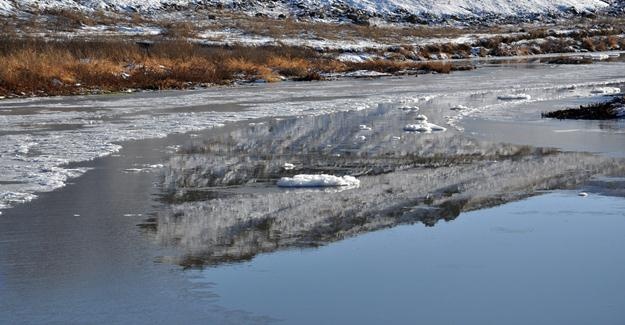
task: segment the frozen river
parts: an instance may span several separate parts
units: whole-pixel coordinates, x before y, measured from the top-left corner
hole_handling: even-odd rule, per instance
[[[624,62],[605,62],[588,65],[549,65],[536,63],[482,64],[477,70],[446,75],[307,83],[287,83],[179,92],[0,101],[0,321],[11,323],[262,323],[311,324],[327,323],[528,324],[621,324],[625,319],[624,241],[625,223],[625,121],[560,121],[541,119],[540,112],[585,104],[625,88]],[[283,189],[274,184],[283,176],[322,174],[357,176],[360,185],[337,189]],[[445,130],[426,133],[406,132],[411,125],[423,125],[422,117]]]

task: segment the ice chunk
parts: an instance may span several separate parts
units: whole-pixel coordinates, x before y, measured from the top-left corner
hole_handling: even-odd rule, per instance
[[[359,125],[359,129],[362,130],[367,131],[372,130],[372,128],[366,125]]]
[[[404,130],[410,132],[418,132],[425,133],[433,131],[426,124],[422,123],[418,124],[409,124],[404,127]]]
[[[426,121],[428,120],[427,116],[420,114],[416,116],[415,119],[415,120],[422,121]]]
[[[621,91],[621,89],[617,87],[598,87],[600,88],[595,88],[591,90],[591,93],[594,94],[613,94],[620,93]]]
[[[293,170],[295,167],[295,165],[291,163],[284,163],[283,168],[283,169],[288,170]]]
[[[360,141],[366,141],[367,137],[366,139],[366,136],[359,135],[361,136],[357,136],[356,139]]]
[[[584,192],[580,192],[578,195],[578,196],[583,197],[587,197],[588,195],[588,193]]]
[[[452,106],[451,110],[465,110],[469,109],[469,107],[462,105],[458,105],[453,107]]]
[[[424,120],[424,122],[416,124],[409,124],[404,127],[404,131],[411,132],[427,133],[438,132],[442,132],[447,130],[443,127],[435,124],[426,122]]]
[[[497,97],[500,100],[530,100],[531,98],[531,96],[527,94],[504,94],[506,95],[501,95]]]
[[[340,177],[326,174],[314,175],[300,174],[293,177],[284,177],[277,181],[277,185],[280,187],[335,187],[344,186],[357,187],[361,184],[359,180],[352,176],[346,176]]]

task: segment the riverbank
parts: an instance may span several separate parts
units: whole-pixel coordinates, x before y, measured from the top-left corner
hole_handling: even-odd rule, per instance
[[[472,60],[565,54],[574,56],[568,59],[554,59],[550,64],[586,64],[611,58],[599,52],[625,50],[625,23],[623,19],[612,17],[578,18],[553,24],[542,23],[494,26],[434,26],[393,24],[363,25],[249,16],[225,12],[213,19],[197,16],[181,17],[157,16],[151,17],[115,16],[67,11],[47,11],[37,14],[7,18],[0,23],[3,36],[0,43],[0,98],[95,94],[143,90],[188,89],[253,82],[306,81],[334,79],[338,77],[374,77],[405,74],[442,73],[473,68]]]
[[[206,88],[215,85],[230,85],[243,82],[274,82],[286,80],[307,81],[328,79],[337,74],[356,77],[377,77],[386,75],[427,73],[431,72],[448,73],[453,70],[471,69],[472,65],[447,62],[425,62],[394,60],[369,60],[361,62],[345,62],[304,47],[284,46],[206,46],[181,40],[163,40],[156,42],[136,42],[119,39],[91,40],[49,40],[16,38],[0,40],[0,61],[4,62],[0,68],[0,96],[9,98],[18,97],[94,94],[138,90],[186,89],[200,87]]]

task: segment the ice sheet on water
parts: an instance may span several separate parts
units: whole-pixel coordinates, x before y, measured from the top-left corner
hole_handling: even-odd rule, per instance
[[[486,159],[463,164],[434,168],[401,170],[381,175],[359,177],[364,186],[352,190],[328,193],[323,191],[284,191],[261,193],[243,197],[227,197],[208,201],[190,202],[171,205],[169,210],[159,217],[157,235],[162,242],[175,243],[191,255],[200,257],[210,263],[229,262],[248,259],[256,254],[290,247],[331,242],[361,233],[405,223],[421,221],[431,226],[441,219],[449,220],[455,218],[459,212],[518,199],[530,195],[536,191],[569,186],[587,180],[595,173],[618,167],[596,156],[579,154],[561,153],[542,156],[538,153],[524,153],[519,150],[520,156],[513,155],[493,163]],[[425,199],[434,209],[424,209]]]
[[[499,95],[497,98],[501,100],[530,100],[531,98],[531,96],[527,94],[506,94],[502,95]]]
[[[599,87],[591,90],[591,93],[594,94],[617,94],[621,92],[621,89],[617,87]]]
[[[367,70],[360,70],[356,71],[350,72],[344,74],[344,76],[354,78],[375,78],[380,77],[391,76],[391,74],[387,73],[380,72]]]
[[[539,68],[523,70],[485,69],[448,75],[426,75],[419,78],[389,79],[367,83],[349,80],[318,84],[313,87],[295,83],[287,83],[272,86],[270,91],[258,91],[259,86],[184,92],[136,93],[131,95],[3,100],[0,104],[0,171],[3,182],[0,186],[0,193],[26,193],[25,197],[32,198],[38,192],[51,191],[64,185],[68,178],[80,176],[85,170],[68,171],[65,164],[86,161],[112,154],[120,150],[122,141],[161,137],[171,134],[201,130],[233,122],[272,116],[320,115],[340,111],[366,110],[393,103],[396,108],[422,106],[422,112],[430,109],[430,104],[454,94],[455,102],[450,102],[446,107],[469,102],[474,98],[485,98],[485,102],[468,110],[454,111],[448,121],[461,128],[459,122],[462,117],[477,114],[490,114],[498,110],[500,104],[512,105],[517,102],[497,103],[496,94],[511,91],[538,95],[547,99],[587,96],[592,88],[610,87],[625,82],[620,69],[621,63],[612,63],[604,65],[580,66],[573,69],[562,67],[550,68],[548,75]],[[241,109],[227,113],[218,111],[186,109],[204,105],[228,104]],[[404,112],[397,110],[399,114],[415,114],[415,109]],[[4,207],[14,204],[0,198]],[[318,127],[311,125],[311,137]],[[349,141],[353,142],[355,134],[349,134]],[[575,85],[575,91],[566,90]],[[372,145],[367,141],[364,146]]]
[[[352,176],[343,176],[341,177],[327,174],[315,175],[300,174],[292,177],[284,177],[277,181],[277,185],[280,187],[341,187],[345,186],[352,187],[357,187],[361,184],[359,180]]]

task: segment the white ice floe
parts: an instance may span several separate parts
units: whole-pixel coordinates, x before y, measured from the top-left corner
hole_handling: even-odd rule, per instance
[[[469,109],[469,107],[462,105],[458,105],[453,107],[452,106],[451,110],[465,110]]]
[[[290,163],[284,163],[283,168],[283,169],[287,170],[291,170],[295,169],[296,166],[294,164]]]
[[[600,88],[595,88],[591,90],[591,93],[594,94],[613,94],[620,93],[621,91],[621,89],[617,87],[598,87]]]
[[[397,141],[402,139],[400,138],[402,137],[397,136],[393,136],[392,138],[391,136],[391,140]]]
[[[409,124],[404,127],[404,131],[411,132],[427,133],[438,132],[443,132],[447,129],[443,127],[435,124],[426,122],[421,122],[423,123],[413,124]]]
[[[367,139],[367,137],[362,135],[358,136],[355,138],[360,141],[366,141]]]
[[[372,128],[366,125],[359,125],[359,129],[364,131],[368,131],[373,129]]]
[[[527,94],[507,94],[503,95],[499,95],[497,98],[500,100],[530,100],[531,98],[531,96]]]
[[[422,121],[426,121],[428,120],[427,116],[420,114],[416,116],[415,119],[415,120]]]
[[[587,197],[588,195],[588,193],[584,192],[580,192],[578,195],[578,196],[583,197]]]
[[[277,181],[277,185],[280,187],[343,187],[341,186],[357,187],[360,185],[360,181],[352,176],[346,176],[340,177],[332,175],[323,174],[319,175],[314,175],[300,174],[293,177],[284,177]]]

